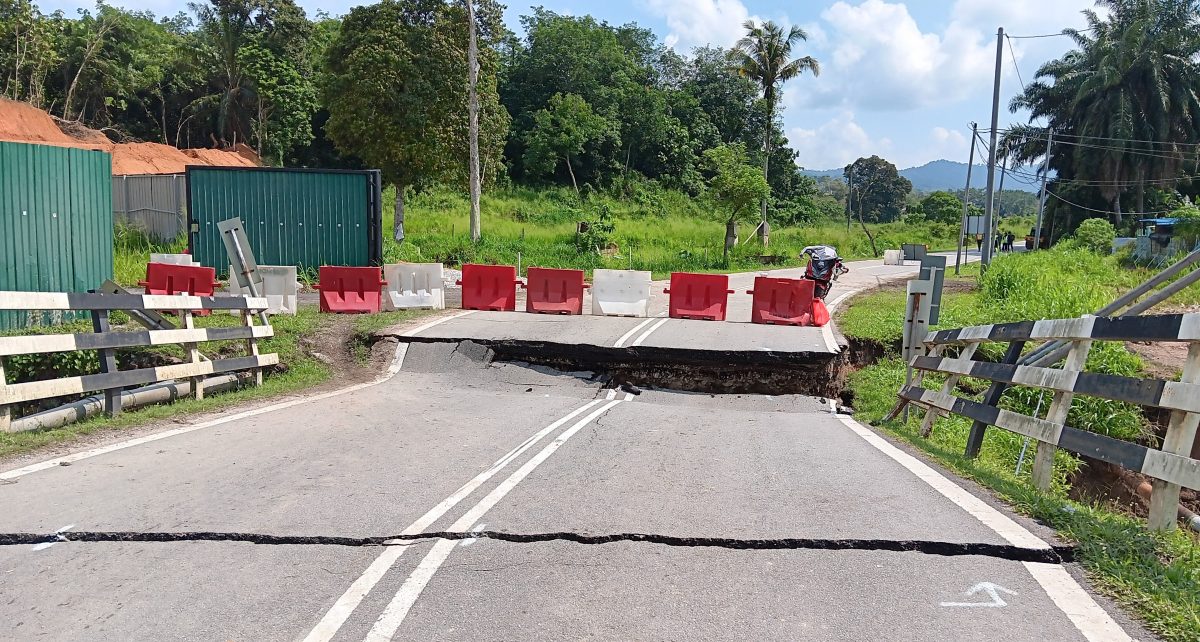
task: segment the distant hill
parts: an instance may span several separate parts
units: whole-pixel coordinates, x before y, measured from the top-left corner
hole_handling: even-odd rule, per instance
[[[965,185],[968,164],[941,159],[917,167],[902,169],[899,173],[912,182],[914,190],[928,192],[943,190],[961,190]],[[975,165],[972,175],[972,188],[983,188],[986,184],[986,166]],[[803,174],[814,178],[825,176],[839,178],[843,176],[843,169],[832,169],[828,170],[802,170]],[[1006,180],[1004,188],[1034,193],[1038,191],[1037,187],[1018,180]],[[999,173],[997,173],[997,188],[999,180]]]

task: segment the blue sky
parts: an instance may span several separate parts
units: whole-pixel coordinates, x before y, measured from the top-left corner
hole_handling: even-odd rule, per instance
[[[804,76],[785,85],[783,121],[791,143],[800,153],[798,163],[815,170],[842,166],[862,155],[879,154],[903,168],[942,158],[966,161],[970,120],[988,126],[997,26],[1014,36],[1052,33],[1086,24],[1080,12],[1093,5],[1093,0],[803,0],[543,0],[539,4],[551,10],[574,15],[591,14],[616,25],[633,21],[650,28],[667,44],[683,54],[702,44],[729,46],[740,36],[742,22],[750,17],[804,26],[810,36],[798,53],[817,57],[823,68],[819,78]],[[1021,89],[1015,66],[1027,82],[1041,63],[1062,54],[1071,44],[1066,37],[1012,40],[1013,52],[1004,51],[1002,105]],[[181,0],[111,0],[112,4],[171,15],[187,5]],[[298,0],[311,15],[320,9],[338,15],[363,2]],[[520,33],[519,15],[529,12],[529,5],[513,2],[505,15],[511,28]],[[69,13],[86,4],[62,0],[42,0],[42,11],[64,9]],[[1024,114],[1011,115],[1006,109],[1001,112],[1001,126],[1025,120]]]

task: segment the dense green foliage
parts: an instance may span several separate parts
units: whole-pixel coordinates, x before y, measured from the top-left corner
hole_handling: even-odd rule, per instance
[[[1062,57],[1044,64],[1023,92],[1012,101],[1012,110],[1029,109],[1031,120],[1048,121],[1056,142],[1049,156],[1049,166],[1056,174],[1050,185],[1049,220],[1055,238],[1067,235],[1080,220],[1104,213],[1121,233],[1130,233],[1136,214],[1171,210],[1181,194],[1196,197],[1200,192],[1194,153],[1200,132],[1200,4],[1195,0],[1099,0],[1100,11],[1087,11],[1088,29],[1066,31],[1077,47]],[[1003,143],[1020,163],[1041,162],[1047,143],[1047,127],[1028,125],[1010,129]],[[1122,216],[1132,210],[1135,216]]]
[[[0,89],[6,97],[29,102],[62,118],[102,129],[117,140],[151,140],[188,148],[249,143],[272,164],[382,168],[387,183],[418,192],[435,184],[465,186],[467,173],[466,12],[463,3],[449,0],[388,0],[355,8],[343,17],[309,16],[292,0],[209,0],[188,5],[189,11],[166,19],[102,4],[73,18],[59,11],[46,15],[27,0],[0,1]],[[620,26],[534,7],[522,20],[524,34],[509,33],[495,0],[475,0],[476,25],[480,40],[481,160],[484,184],[573,185],[579,192],[608,191],[632,198],[645,181],[697,196],[708,187],[704,152],[724,144],[743,143],[751,164],[769,167],[771,218],[785,224],[807,221],[838,208],[817,197],[813,181],[801,175],[778,120],[780,83],[804,71],[817,71],[816,61],[793,52],[804,36],[799,30],[783,31],[768,22],[752,27],[769,40],[776,36],[772,57],[734,59],[733,51],[701,47],[685,57],[664,46],[653,33],[632,23]],[[404,189],[398,191],[397,214],[402,214]]]
[[[1113,242],[1116,237],[1116,230],[1108,221],[1101,219],[1088,219],[1080,224],[1073,236],[1081,246],[1094,252],[1102,254],[1111,254]]]

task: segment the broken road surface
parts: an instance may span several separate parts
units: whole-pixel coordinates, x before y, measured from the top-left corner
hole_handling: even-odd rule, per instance
[[[1048,532],[975,495],[972,487],[888,442],[816,397],[617,389],[602,376],[502,361],[481,344],[432,340],[467,316],[408,332],[399,345],[397,374],[378,383],[221,417],[54,460],[17,462],[0,471],[0,526],[1,638],[16,640],[362,640],[601,639],[960,640],[1002,636],[1008,640],[1120,640],[1150,636],[1087,593],[1069,571],[1070,548],[1054,546]],[[513,335],[545,323],[543,317],[507,315]],[[666,330],[662,341],[718,336]],[[577,342],[609,340],[563,325],[560,336],[582,333]]]

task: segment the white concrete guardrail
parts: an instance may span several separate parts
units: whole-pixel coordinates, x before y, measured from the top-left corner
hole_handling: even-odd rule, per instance
[[[949,412],[1037,440],[1037,450],[1032,473],[1034,485],[1043,490],[1050,488],[1054,452],[1058,447],[1143,474],[1153,479],[1149,523],[1153,529],[1169,529],[1175,526],[1181,486],[1200,490],[1200,461],[1191,457],[1200,418],[1200,314],[1112,318],[1090,317],[980,326],[929,333],[924,342],[930,356],[914,356],[909,364],[920,374],[914,383],[900,390],[901,400],[928,408],[924,428],[927,434],[939,413]],[[1171,410],[1169,426],[1160,450],[1067,426],[1066,422],[1073,398],[1076,394]],[[1190,347],[1180,382],[1146,379],[1085,372],[1084,367],[1093,341],[1184,342]],[[1044,420],[953,395],[959,377],[965,376],[1052,391],[1055,395]],[[1015,363],[1015,357],[999,364],[972,360],[979,344],[1008,341],[1014,357],[1028,341],[1063,341],[1070,349],[1062,370]],[[939,391],[923,388],[922,379],[927,371],[950,375]],[[959,350],[956,359],[944,356],[951,348]]]
[[[0,337],[0,431],[14,431],[11,405],[38,400],[104,390],[106,415],[120,413],[122,392],[125,388],[175,379],[190,379],[192,396],[203,398],[203,378],[211,374],[248,370],[257,386],[262,382],[262,368],[278,363],[277,354],[259,354],[258,340],[274,336],[271,325],[255,325],[256,314],[269,306],[266,298],[234,297],[202,297],[186,295],[150,295],[0,291],[0,310],[39,311],[85,311],[91,313],[94,333],[46,334]],[[2,357],[96,349],[101,373],[21,383],[7,383]],[[121,371],[117,369],[114,349],[166,344],[183,344],[189,360],[181,364]],[[110,330],[108,313],[115,310],[143,312],[157,310],[177,311],[181,321],[181,328],[125,332]],[[201,310],[237,310],[242,314],[242,326],[217,328],[195,328],[193,314]],[[203,360],[198,349],[200,342],[244,340],[247,356],[212,360]]]

